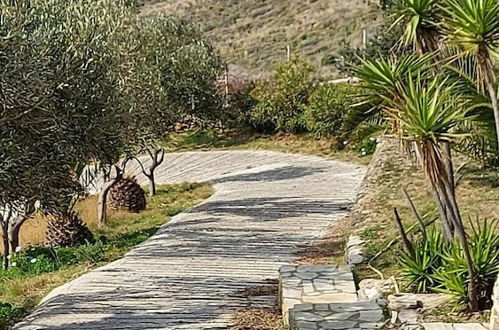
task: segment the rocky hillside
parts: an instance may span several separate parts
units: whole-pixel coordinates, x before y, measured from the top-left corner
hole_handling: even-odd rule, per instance
[[[290,45],[293,54],[302,54],[318,67],[322,76],[334,76],[334,66],[328,64],[344,42],[349,42],[356,46],[362,43],[363,28],[372,33],[376,25],[379,14],[376,0],[211,0],[139,0],[143,15],[152,15],[159,12],[181,16],[200,24],[220,53],[232,64],[239,65],[251,70],[260,70],[265,72],[277,62],[287,58],[287,45]]]

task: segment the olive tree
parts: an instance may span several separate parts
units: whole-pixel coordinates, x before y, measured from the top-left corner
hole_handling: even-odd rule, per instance
[[[216,119],[221,108],[221,100],[215,85],[221,66],[217,56],[209,44],[204,41],[200,32],[197,27],[184,21],[159,15],[155,17],[150,17],[138,20],[135,29],[136,36],[133,38],[136,42],[135,70],[132,95],[136,118],[133,122],[133,126],[137,133],[139,152],[145,152],[149,157],[147,168],[137,157],[143,173],[149,180],[149,195],[156,195],[155,170],[164,160],[165,150],[159,145],[175,127],[176,123],[185,115],[191,115],[199,118]]]
[[[66,208],[74,194],[82,191],[74,170],[75,164],[93,160],[109,163],[115,162],[122,153],[129,140],[128,132],[121,130],[130,118],[128,109],[123,106],[121,86],[126,79],[127,63],[130,53],[125,42],[127,25],[133,15],[131,10],[122,1],[100,0],[36,0],[24,1],[0,0],[0,125],[0,212],[4,242],[8,236],[9,244],[5,245],[4,256],[9,255],[19,244],[19,231],[22,225],[35,211],[34,204],[39,204],[41,210],[46,212]]]

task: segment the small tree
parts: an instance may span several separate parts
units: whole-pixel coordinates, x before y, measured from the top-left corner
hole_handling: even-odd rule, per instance
[[[160,144],[175,127],[176,123],[185,115],[190,115],[199,118],[214,119],[219,115],[218,111],[221,107],[221,101],[215,83],[220,71],[220,62],[210,45],[202,40],[202,36],[198,29],[192,24],[160,15],[138,20],[134,30],[137,53],[135,57],[135,79],[130,81],[130,93],[134,107],[135,119],[132,124],[138,139],[137,144],[139,152],[145,151],[150,158],[147,166],[137,158],[143,173],[149,180],[149,192],[151,196],[156,193],[155,170],[164,160],[165,151],[161,148]]]
[[[396,117],[402,125],[402,137],[415,143],[417,156],[423,171],[429,183],[441,198],[455,229],[463,250],[468,269],[469,281],[468,295],[471,311],[478,311],[478,296],[475,270],[472,258],[470,254],[468,242],[454,190],[454,181],[449,177],[445,162],[445,156],[441,146],[443,142],[449,143],[457,137],[453,130],[466,119],[465,104],[462,104],[451,86],[446,86],[446,81],[438,75],[428,80],[419,75],[406,80],[403,94],[404,102],[400,103],[389,98],[385,101],[399,111],[393,112],[392,116]]]
[[[38,202],[42,211],[49,212],[67,208],[74,194],[81,189],[74,171],[74,164],[96,159],[108,162],[118,158],[126,143],[127,135],[119,129],[128,118],[128,109],[120,107],[120,80],[126,70],[126,51],[122,51],[126,33],[125,25],[132,12],[122,1],[98,0],[71,1],[61,0],[46,0],[14,1],[0,0],[0,39],[0,86],[7,86],[0,94],[0,141],[0,169],[0,208],[4,214],[2,228],[9,228],[10,251],[6,249],[5,256],[17,247],[20,228],[36,209],[32,206]]]
[[[495,0],[445,0],[440,7],[445,14],[442,19],[446,38],[450,43],[456,45],[462,49],[462,55],[470,54],[476,57],[479,89],[486,89],[490,95],[495,121],[497,140],[497,150],[499,150],[499,110],[496,79],[495,80],[494,63],[493,59],[497,54],[497,50],[499,46],[499,3]]]

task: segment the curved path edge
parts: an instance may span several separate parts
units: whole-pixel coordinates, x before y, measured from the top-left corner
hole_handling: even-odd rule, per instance
[[[215,193],[205,201],[189,210],[174,217],[147,241],[137,246],[121,259],[94,270],[52,291],[34,312],[14,329],[39,329],[226,329],[230,328],[232,311],[245,308],[274,306],[273,297],[246,297],[241,293],[246,289],[267,284],[269,280],[276,279],[279,265],[292,262],[299,247],[320,237],[334,221],[347,215],[350,205],[354,202],[365,173],[364,166],[317,157],[267,151],[214,151],[202,152],[170,153],[156,173],[158,185],[185,182],[208,182],[214,185]],[[136,175],[140,184],[147,184],[136,163],[128,171]]]

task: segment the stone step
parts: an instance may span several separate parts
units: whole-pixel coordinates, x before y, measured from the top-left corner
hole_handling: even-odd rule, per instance
[[[345,303],[334,303],[328,304],[324,303],[318,304],[303,304],[295,305],[290,312],[290,330],[323,330],[372,329],[380,329],[383,325],[383,314],[380,306],[373,302],[349,302]]]
[[[280,304],[285,322],[289,322],[289,312],[295,305],[304,304],[326,304],[338,302],[357,302],[358,300],[353,275],[349,267],[345,265],[283,265],[279,271],[279,294]]]

